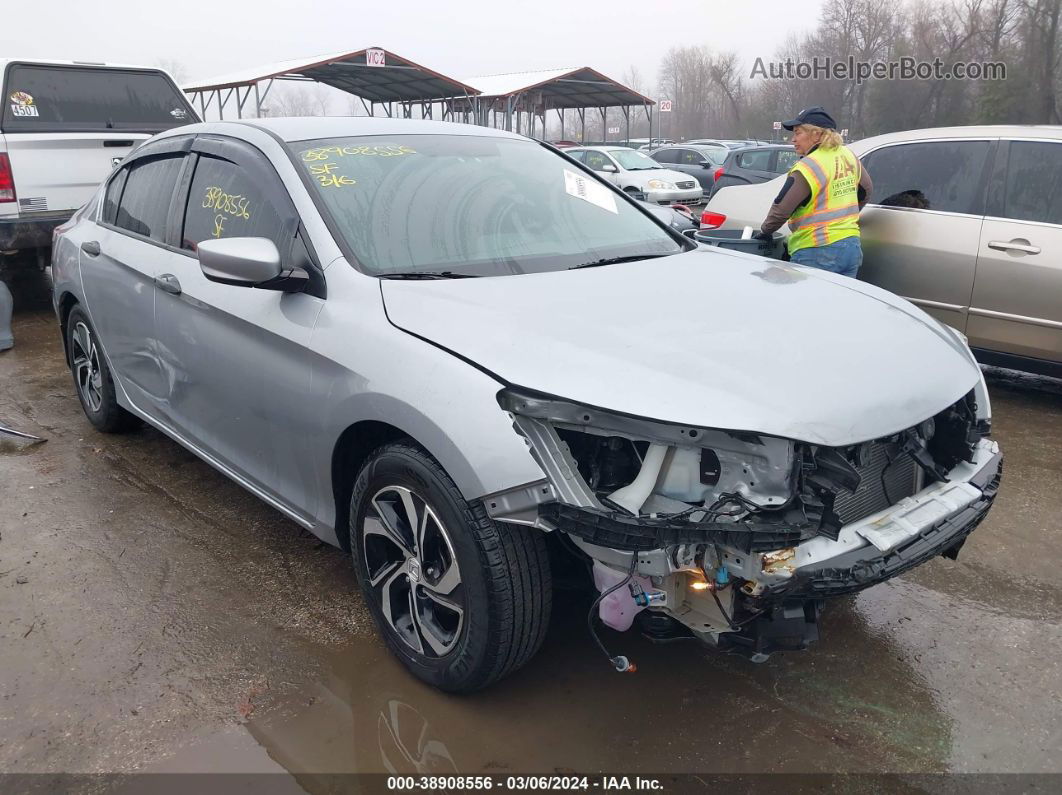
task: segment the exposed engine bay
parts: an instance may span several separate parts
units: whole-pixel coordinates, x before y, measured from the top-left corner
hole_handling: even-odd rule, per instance
[[[590,567],[600,596],[597,605],[602,622],[617,630],[628,630],[637,618],[644,634],[660,640],[691,636],[762,660],[775,649],[804,648],[817,637],[817,619],[823,598],[866,588],[937,555],[953,556],[987,512],[998,485],[1001,463],[998,446],[986,438],[990,427],[986,396],[979,401],[979,387],[926,420],[887,437],[841,447],[830,447],[746,432],[677,426],[602,412],[553,399],[507,392],[498,396],[550,481],[520,494],[493,495],[485,501],[493,517],[563,533]]]

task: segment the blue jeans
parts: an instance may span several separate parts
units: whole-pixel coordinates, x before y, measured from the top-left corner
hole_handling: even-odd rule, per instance
[[[803,248],[790,255],[791,263],[812,267],[855,278],[857,274],[862,261],[862,253],[859,236],[852,236],[824,246]]]

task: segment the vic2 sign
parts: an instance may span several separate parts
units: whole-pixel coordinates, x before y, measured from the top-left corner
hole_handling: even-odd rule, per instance
[[[659,106],[659,112],[672,112],[672,101],[667,99],[660,101]]]
[[[385,56],[385,51],[381,49],[368,49],[365,54],[366,66],[375,67],[386,67]]]

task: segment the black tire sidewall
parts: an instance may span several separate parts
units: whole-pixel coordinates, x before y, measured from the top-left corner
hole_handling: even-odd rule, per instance
[[[117,427],[122,419],[119,414],[122,410],[117,403],[117,397],[106,356],[99,336],[87,315],[81,307],[77,305],[70,313],[67,324],[67,339],[68,363],[74,383],[76,394],[87,418],[94,427],[102,431],[110,431]],[[76,326],[80,322],[84,324],[90,332],[97,348],[101,375],[101,405],[99,411],[94,411],[86,401],[79,386],[74,365],[74,338]]]
[[[480,548],[470,524],[475,521],[472,512],[453,483],[430,457],[411,445],[397,444],[380,449],[361,470],[355,484],[351,503],[350,544],[357,579],[373,616],[388,646],[410,671],[420,679],[443,690],[458,691],[468,689],[484,676],[483,663],[489,656],[488,644],[498,621],[493,612]],[[448,531],[462,580],[465,612],[461,636],[456,647],[442,658],[430,658],[418,654],[395,635],[383,615],[381,607],[367,581],[367,572],[361,552],[361,525],[370,498],[385,486],[402,486],[408,488],[431,506]]]

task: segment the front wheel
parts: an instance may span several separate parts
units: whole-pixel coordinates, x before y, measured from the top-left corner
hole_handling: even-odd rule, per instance
[[[389,648],[415,676],[443,690],[462,693],[485,687],[522,666],[540,648],[550,618],[552,587],[546,545],[540,531],[493,522],[481,505],[467,503],[447,474],[432,457],[409,441],[379,447],[359,472],[352,493],[349,534],[353,559],[359,583],[378,626]]]

